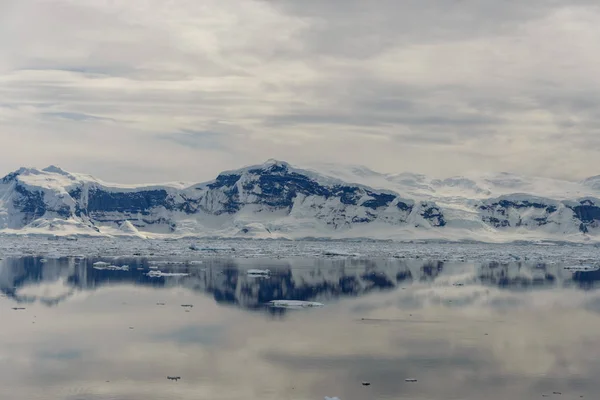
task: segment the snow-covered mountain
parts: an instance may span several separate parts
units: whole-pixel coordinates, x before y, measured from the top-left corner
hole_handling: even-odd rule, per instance
[[[154,237],[202,236],[264,238],[299,238],[308,237],[341,238],[474,240],[496,242],[523,240],[600,241],[600,177],[594,177],[578,182],[526,177],[504,173],[433,179],[417,174],[383,174],[358,166],[321,165],[308,169],[298,169],[282,161],[270,160],[263,164],[221,173],[214,181],[189,186],[181,183],[131,186],[106,183],[87,175],[66,172],[53,166],[41,170],[22,168],[0,179],[0,232],[15,234],[92,235]]]

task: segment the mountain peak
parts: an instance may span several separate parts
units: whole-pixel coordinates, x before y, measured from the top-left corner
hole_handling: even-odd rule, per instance
[[[262,164],[262,167],[266,169],[274,166],[281,167],[290,167],[290,164],[284,161],[279,160],[271,158],[272,159],[269,159]]]
[[[64,175],[68,175],[70,174],[59,167],[58,167],[54,165],[51,165],[47,167],[41,170],[48,173],[54,173]]]

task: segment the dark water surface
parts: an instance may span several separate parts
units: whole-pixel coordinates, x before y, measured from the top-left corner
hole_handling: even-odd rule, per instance
[[[96,259],[69,258],[50,260],[30,257],[0,260],[0,400],[72,399],[93,400],[106,399],[317,399],[336,396],[343,400],[380,399],[537,399],[545,396],[563,399],[600,398],[600,271],[571,271],[560,265],[450,263],[396,260],[206,260],[200,263],[158,263],[144,259],[103,260],[118,267],[129,265],[129,270],[95,269]],[[263,303],[284,299],[324,302],[325,307],[299,310],[273,309]],[[249,268],[271,269],[270,278],[248,277]],[[187,276],[148,277],[151,270]],[[182,377],[176,382],[166,376]]]

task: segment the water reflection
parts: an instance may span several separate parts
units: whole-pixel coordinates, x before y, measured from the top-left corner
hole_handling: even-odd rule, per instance
[[[127,271],[94,270],[95,259],[68,258],[43,262],[37,258],[5,259],[0,265],[0,317],[0,399],[51,399],[87,400],[108,399],[322,399],[326,396],[338,396],[343,400],[376,399],[528,399],[560,391],[563,398],[595,398],[600,391],[596,376],[600,371],[600,294],[596,289],[599,276],[595,271],[569,271],[558,265],[480,264],[392,260],[207,260],[202,264],[185,263],[157,264],[147,259],[110,259],[109,264],[130,266]],[[283,299],[324,302],[326,307],[273,315],[261,312],[263,303]],[[249,277],[246,271],[252,268],[272,270],[270,277]],[[153,278],[147,275],[158,266],[159,271],[189,275]],[[182,377],[173,382],[166,377]]]
[[[391,290],[418,283],[454,280],[454,286],[474,285],[493,286],[503,289],[516,290],[561,287],[573,287],[586,290],[595,289],[600,279],[600,270],[582,271],[569,270],[560,265],[533,264],[529,265],[521,263],[501,264],[495,262],[479,264],[464,264],[424,261],[376,260],[323,260],[312,262],[295,260],[289,261],[257,260],[207,260],[201,263],[178,260],[160,261],[141,258],[123,258],[104,261],[107,265],[128,266],[128,270],[97,269],[98,259],[68,258],[49,260],[33,257],[7,259],[0,262],[0,291],[20,304],[38,301],[47,305],[56,305],[66,300],[78,290],[94,290],[103,286],[134,285],[162,288],[177,286],[210,295],[219,303],[234,305],[247,309],[259,309],[272,300],[295,300],[310,301],[364,295],[374,291]],[[60,284],[59,293],[30,294],[36,286]],[[272,272],[268,277],[246,274],[249,268],[266,267]],[[164,276],[152,273],[163,272]]]

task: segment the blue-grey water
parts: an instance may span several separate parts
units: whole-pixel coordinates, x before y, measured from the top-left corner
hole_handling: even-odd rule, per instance
[[[343,259],[339,260],[206,260],[194,263],[178,259],[151,260],[140,258],[107,259],[108,264],[93,264],[103,260],[81,258],[45,259],[31,257],[0,260],[0,400],[71,399],[91,400],[110,399],[247,399],[322,399],[326,396],[347,400],[376,399],[536,399],[545,396],[564,399],[597,398],[600,394],[600,272],[593,268],[570,270],[563,265],[476,263],[449,263],[429,261]],[[294,310],[267,307],[266,302],[285,299],[322,302],[325,307]],[[270,277],[250,277],[247,269],[270,269]]]

